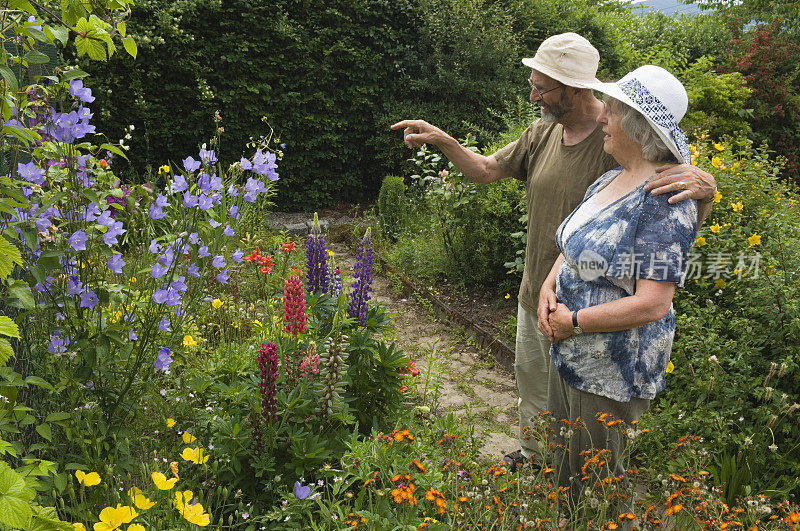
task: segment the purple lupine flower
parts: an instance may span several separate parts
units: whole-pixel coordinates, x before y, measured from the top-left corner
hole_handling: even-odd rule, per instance
[[[237,248],[235,252],[231,254],[231,260],[237,263],[242,263],[243,261],[244,252],[240,249]]]
[[[196,263],[192,263],[189,267],[187,273],[187,275],[197,278],[200,276],[199,268]]]
[[[80,307],[92,309],[96,306],[99,301],[98,297],[92,290],[88,290],[81,293],[80,298]]]
[[[18,164],[18,173],[21,178],[40,186],[44,185],[44,180],[45,170],[36,167],[35,162],[30,162],[25,164],[21,163]]]
[[[190,173],[195,171],[201,167],[201,161],[197,161],[190,156],[183,160],[183,165],[186,171],[190,172]]]
[[[87,103],[91,103],[96,99],[92,95],[91,89],[84,87],[82,80],[78,79],[74,79],[69,82],[69,93],[76,97],[81,101]]]
[[[226,237],[230,237],[234,236],[235,232],[234,231],[229,224],[226,224],[225,229],[224,227],[223,233]]]
[[[69,245],[76,251],[87,250],[85,245],[88,238],[85,232],[81,230],[78,230],[71,235],[68,240]]]
[[[218,274],[216,276],[216,281],[222,284],[227,284],[230,277],[225,269]]]
[[[276,383],[278,375],[278,350],[276,345],[272,343],[262,343],[261,347],[258,351],[258,365],[260,373],[259,389],[262,397],[261,408],[261,414],[267,424],[277,419],[277,405],[276,394],[277,392]]]
[[[231,206],[228,212],[230,216],[234,219],[238,220],[239,218],[239,207],[235,205],[234,205],[232,206]]]
[[[131,341],[135,341],[139,338],[138,337],[134,330],[130,329],[128,333],[128,339]]]
[[[188,189],[188,185],[186,180],[183,175],[177,174],[174,178],[173,182],[171,186],[171,191],[174,193],[183,192]]]
[[[212,262],[212,266],[217,269],[221,269],[225,267],[225,263],[224,258],[222,255],[217,255],[213,258]]]
[[[122,272],[122,268],[127,264],[122,258],[122,254],[114,254],[107,262],[107,267],[113,272],[118,274]]]
[[[171,330],[170,326],[171,324],[167,316],[165,314],[159,322],[157,326],[160,331],[165,332],[170,332]]]
[[[328,280],[327,249],[324,235],[321,231],[317,214],[315,213],[311,231],[308,236],[306,244],[307,270],[307,291],[311,293],[318,291],[326,293],[328,289]]]
[[[370,298],[373,268],[373,251],[371,243],[371,230],[368,228],[357,250],[356,261],[354,268],[351,297],[351,301],[348,306],[348,316],[356,320],[359,325],[365,326],[367,319],[367,302]]]
[[[156,371],[160,371],[168,373],[170,364],[174,361],[170,358],[171,350],[169,347],[161,347],[155,360],[154,365]]]
[[[339,266],[336,266],[331,272],[329,278],[330,294],[337,296],[341,293],[342,286],[342,282],[340,270]]]

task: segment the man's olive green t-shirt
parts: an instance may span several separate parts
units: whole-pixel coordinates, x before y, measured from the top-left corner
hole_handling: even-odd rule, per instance
[[[591,135],[576,145],[567,146],[562,143],[563,125],[556,123],[549,123],[538,120],[527,128],[520,138],[497,151],[494,155],[500,167],[509,176],[526,182],[526,190],[528,221],[524,272],[518,297],[519,302],[526,311],[536,314],[540,289],[559,254],[555,241],[556,230],[561,223],[582,200],[589,185],[607,171],[618,166],[615,160],[603,150],[603,133],[599,125]]]

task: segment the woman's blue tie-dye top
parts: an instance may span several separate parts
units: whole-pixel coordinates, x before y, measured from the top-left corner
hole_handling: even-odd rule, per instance
[[[637,278],[672,282],[682,287],[690,250],[697,233],[697,201],[685,200],[673,205],[668,203],[669,194],[654,195],[644,189],[644,183],[625,196],[605,206],[585,223],[579,226],[570,234],[564,234],[564,227],[583,203],[563,221],[556,234],[557,244],[565,258],[557,274],[556,291],[558,299],[572,311],[609,302],[634,294]],[[574,335],[551,346],[551,356],[556,368],[567,383],[577,389],[623,402],[629,401],[631,397],[651,399],[666,386],[665,376],[675,329],[674,311],[672,307],[665,317],[629,330]],[[587,191],[584,202],[612,181],[622,170],[618,168],[603,174]]]

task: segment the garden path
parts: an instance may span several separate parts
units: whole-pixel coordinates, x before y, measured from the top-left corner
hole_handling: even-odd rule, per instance
[[[440,392],[432,414],[453,413],[466,423],[475,427],[475,435],[482,440],[481,457],[494,461],[501,460],[503,455],[517,448],[517,398],[513,374],[503,370],[490,353],[478,347],[468,330],[434,318],[431,306],[409,294],[403,294],[399,288],[400,282],[383,275],[376,260],[377,273],[373,282],[373,299],[386,307],[397,329],[393,337],[399,347],[416,362],[421,371],[431,362],[439,376]],[[354,256],[352,247],[343,243],[333,243],[328,246],[335,252],[335,259],[343,271],[352,271]]]

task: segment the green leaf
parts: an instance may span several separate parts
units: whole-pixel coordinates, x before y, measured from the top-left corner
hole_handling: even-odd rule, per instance
[[[95,191],[88,188],[83,188],[82,193],[87,199],[93,203],[98,204],[99,204],[99,197],[98,197],[96,192]]]
[[[134,36],[127,36],[122,39],[123,45],[127,53],[135,59],[137,55],[137,45],[133,37]]]
[[[34,505],[33,510],[34,512],[31,524],[27,531],[74,531],[74,527],[71,523],[62,521],[58,517],[58,515],[54,507],[42,507]],[[56,483],[59,476],[55,476]],[[59,490],[63,491],[63,488]]]
[[[41,378],[37,376],[30,376],[25,379],[25,384],[36,385],[42,387],[49,390],[53,390],[53,388],[48,382]]]
[[[95,60],[104,61],[107,59],[106,52],[106,48],[103,46],[102,41],[78,35],[75,39],[76,48],[78,52],[78,56],[88,55],[90,59]]]
[[[22,476],[12,469],[3,461],[0,465],[0,523],[13,528],[21,529],[26,526],[33,513],[31,503],[35,496],[35,491],[26,485]]]
[[[23,55],[22,59],[30,64],[47,64],[51,59],[45,54],[37,50],[31,50]]]
[[[7,441],[0,439],[0,455],[8,454],[14,457],[17,457],[16,451],[13,445]]]
[[[4,338],[0,338],[0,365],[5,366],[8,362],[14,355],[14,351],[9,341]]]
[[[4,315],[0,315],[0,334],[4,335],[8,337],[19,338],[19,329],[16,323],[9,317]]]
[[[10,0],[8,5],[10,10],[22,10],[34,15],[38,14],[35,9],[31,3],[27,0]]]
[[[24,263],[18,248],[3,237],[0,237],[0,279],[5,280],[11,273],[15,264],[22,266]]]
[[[2,134],[10,134],[14,136],[24,142],[29,144],[41,139],[40,135],[39,135],[33,131],[14,125],[7,124],[2,126]]]
[[[56,412],[49,414],[46,418],[46,422],[54,422],[66,420],[71,418],[71,414],[67,412]]]
[[[116,27],[121,36],[124,37],[126,36],[126,26],[125,22],[121,21],[117,23]]]
[[[19,302],[19,305],[26,310],[31,310],[35,309],[36,305],[32,291],[26,282],[17,280],[9,279],[8,288],[11,298]]]
[[[36,426],[37,433],[45,439],[50,442],[52,442],[52,432],[49,424],[40,424]]]
[[[17,79],[12,70],[8,66],[4,65],[0,65],[0,75],[5,82],[8,88],[8,91],[14,93],[19,91]]]
[[[64,73],[61,77],[62,82],[68,81],[72,79],[81,78],[88,76],[88,73],[82,70],[78,69],[74,69]]]
[[[49,29],[54,39],[60,41],[64,46],[68,42],[69,36],[69,32],[68,28],[58,25],[60,26],[48,26],[47,29]]]
[[[122,157],[128,160],[128,158],[123,151],[122,151],[117,147],[111,144],[106,143],[99,146],[100,149],[104,149]]]

